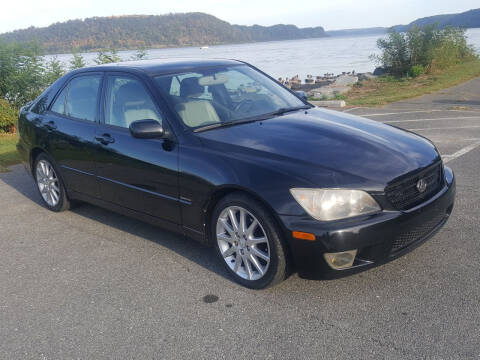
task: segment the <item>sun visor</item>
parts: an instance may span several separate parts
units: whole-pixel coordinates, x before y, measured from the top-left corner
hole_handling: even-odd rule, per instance
[[[216,74],[212,76],[204,76],[199,78],[198,80],[198,84],[202,86],[211,86],[215,85],[224,84],[228,81],[228,77],[224,74]]]

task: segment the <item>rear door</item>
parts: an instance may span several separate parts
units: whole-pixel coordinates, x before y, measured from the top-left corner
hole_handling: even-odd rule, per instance
[[[71,79],[57,95],[48,111],[43,118],[43,127],[48,131],[47,138],[50,153],[60,168],[63,177],[69,191],[74,191],[95,197],[99,196],[99,188],[95,176],[95,163],[93,156],[98,145],[95,141],[95,133],[99,117],[99,98],[103,77],[103,73],[84,73]]]
[[[97,176],[99,180],[102,199],[127,208],[144,213],[178,224],[180,219],[178,180],[178,145],[175,141],[164,139],[139,139],[132,136],[128,128],[131,122],[136,120],[153,119],[158,121],[167,129],[168,125],[164,120],[164,115],[157,105],[151,92],[142,79],[126,73],[108,73],[105,79],[104,96],[102,116],[103,120],[99,125],[96,131],[96,138],[100,149],[97,157]]]

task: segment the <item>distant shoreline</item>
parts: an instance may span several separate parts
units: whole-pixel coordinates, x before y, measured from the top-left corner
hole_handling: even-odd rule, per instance
[[[156,50],[171,49],[177,49],[196,48],[200,49],[205,46],[209,47],[206,49],[208,52],[208,49],[220,46],[231,46],[252,44],[267,43],[271,43],[291,41],[298,41],[305,40],[320,39],[333,38],[333,36],[324,36],[320,37],[303,38],[293,39],[283,39],[263,41],[251,41],[230,43],[200,44],[175,46],[177,45],[165,45],[153,46],[146,48],[141,48],[147,52]],[[119,52],[136,51],[140,50],[140,47],[134,47],[130,48],[101,48],[77,52],[80,54],[95,54],[101,51],[109,51],[113,49]],[[67,52],[63,53],[43,53],[44,56],[65,56],[72,55],[74,52]],[[363,36],[362,34],[357,36]],[[342,36],[345,37],[350,37],[348,36]]]
[[[147,48],[141,49],[147,52],[151,51],[167,49],[176,49],[201,48],[206,46],[210,48],[213,48],[221,46],[230,46],[254,44],[267,43],[286,42],[293,41],[291,42],[316,39],[336,39],[360,37],[375,36],[380,36],[386,34],[389,28],[385,28],[385,32],[364,32],[352,33],[346,32],[341,34],[331,35],[331,31],[326,31],[327,36],[290,39],[283,39],[263,41],[251,41],[228,43],[205,43],[190,45],[166,45],[150,46]],[[112,50],[109,48],[99,48],[86,51],[80,51],[79,54],[95,54],[101,51],[107,51]],[[60,52],[56,53],[44,52],[42,56],[68,56],[73,54],[73,52]],[[112,48],[119,52],[137,51],[141,48],[138,47],[133,47],[129,48],[124,47],[120,48]],[[465,30],[471,30],[480,29],[480,27],[474,27],[470,28],[465,28]],[[334,30],[334,32],[340,31],[344,30]]]

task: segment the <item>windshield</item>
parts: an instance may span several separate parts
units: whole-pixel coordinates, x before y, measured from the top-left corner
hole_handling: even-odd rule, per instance
[[[164,75],[155,77],[155,81],[164,98],[171,104],[185,125],[193,129],[220,126],[224,124],[230,124],[244,120],[292,109],[305,107],[304,103],[290,92],[259,72],[246,65],[235,65],[201,69],[191,72]]]

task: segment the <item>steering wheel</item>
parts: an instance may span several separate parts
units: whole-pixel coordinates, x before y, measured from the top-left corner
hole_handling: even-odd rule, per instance
[[[234,112],[239,112],[248,113],[248,112],[253,106],[254,105],[254,101],[251,99],[242,99],[234,108]]]
[[[217,101],[213,100],[212,99],[212,104],[222,120],[223,121],[227,121],[234,118],[235,116],[233,111],[229,108],[223,104]]]

